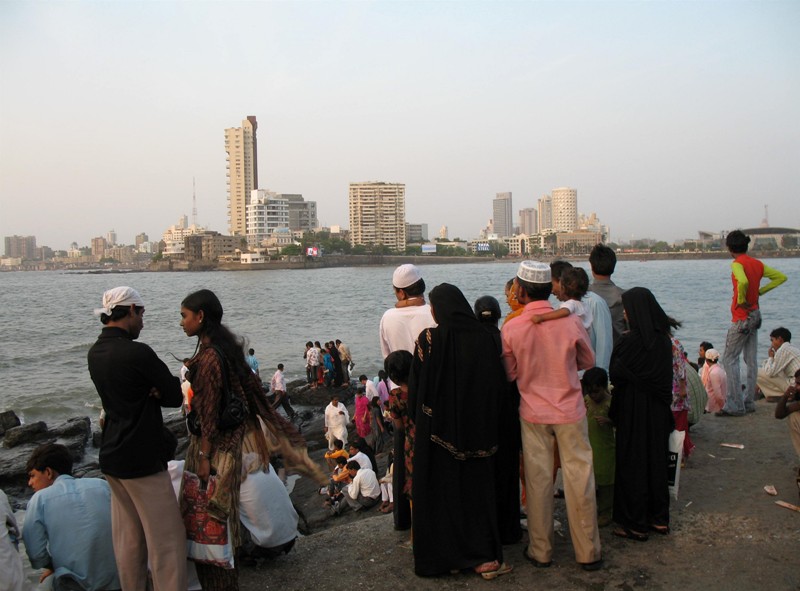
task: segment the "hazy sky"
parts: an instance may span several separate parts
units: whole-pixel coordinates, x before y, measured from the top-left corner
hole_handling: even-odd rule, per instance
[[[73,240],[82,245],[114,228],[123,244],[144,230],[154,240],[192,208],[192,178],[196,177],[198,223],[227,233],[224,128],[238,127],[247,115],[258,116],[259,186],[316,200],[321,224],[348,226],[348,183],[371,180],[406,183],[407,221],[428,224],[432,236],[445,223],[452,237],[475,238],[491,216],[496,192],[512,191],[515,214],[555,187],[577,187],[580,212],[596,212],[615,240],[648,237],[670,240],[696,236],[697,231],[758,226],[768,204],[770,225],[800,226],[800,2],[330,2],[17,2],[0,2],[0,235],[36,234],[38,243],[65,249]]]

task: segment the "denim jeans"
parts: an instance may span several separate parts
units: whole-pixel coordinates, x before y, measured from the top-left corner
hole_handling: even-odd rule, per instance
[[[757,374],[757,332],[761,325],[761,312],[757,309],[749,312],[747,319],[732,323],[728,330],[723,358],[723,363],[727,378],[727,398],[723,411],[733,415],[741,415],[755,410],[754,400]],[[740,369],[740,357],[743,355],[747,371],[745,387],[743,391]]]

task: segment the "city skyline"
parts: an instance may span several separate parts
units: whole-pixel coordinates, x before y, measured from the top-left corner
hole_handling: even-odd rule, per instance
[[[279,193],[297,193],[317,203],[320,225],[347,225],[349,183],[379,181],[406,185],[406,220],[436,228],[447,225],[451,237],[476,238],[490,214],[486,204],[501,190],[514,193],[514,225],[520,210],[537,207],[538,198],[555,187],[575,187],[580,193],[579,213],[596,212],[618,242],[642,237],[672,241],[708,231],[758,226],[768,204],[771,226],[800,227],[800,179],[794,170],[800,149],[800,41],[794,33],[800,23],[800,4],[794,2],[680,3],[481,3],[178,3],[10,2],[0,3],[0,69],[5,80],[0,105],[0,235],[36,235],[38,244],[65,250],[73,240],[82,245],[114,228],[123,244],[142,231],[156,238],[177,218],[192,211],[192,177],[197,178],[198,225],[227,233],[225,157],[220,134],[250,114],[259,117],[258,187]]]

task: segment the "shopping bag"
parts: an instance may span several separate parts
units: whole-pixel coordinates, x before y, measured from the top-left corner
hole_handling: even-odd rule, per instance
[[[181,510],[186,531],[187,541],[187,555],[190,560],[229,569],[234,568],[233,551],[227,522],[221,522],[208,515],[208,499],[212,496],[217,484],[215,476],[210,477],[207,488],[203,489],[199,478],[191,472],[184,471],[182,487]]]
[[[683,452],[683,446],[686,433],[683,431],[673,430],[669,437],[668,454],[668,475],[669,493],[677,500],[678,494],[680,474]]]

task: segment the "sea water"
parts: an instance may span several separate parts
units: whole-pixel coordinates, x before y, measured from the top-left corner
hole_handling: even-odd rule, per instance
[[[374,376],[382,365],[378,336],[379,317],[396,302],[391,286],[392,266],[299,270],[98,274],[59,272],[13,272],[0,274],[0,410],[14,409],[25,422],[44,420],[50,423],[76,416],[89,416],[95,421],[100,402],[87,371],[86,354],[102,328],[93,308],[99,307],[103,291],[119,285],[130,285],[140,292],[147,306],[140,341],[149,344],[177,376],[181,363],[175,359],[193,356],[197,340],[186,337],[180,327],[180,302],[188,293],[205,287],[218,294],[225,311],[223,321],[235,332],[247,338],[259,361],[262,379],[268,382],[278,363],[284,363],[288,380],[304,377],[304,342],[340,339],[350,347],[356,366],[353,373]],[[612,280],[624,289],[639,285],[651,289],[667,313],[684,323],[676,334],[693,360],[700,341],[710,341],[722,352],[730,315],[731,284],[728,260],[620,261]],[[500,301],[503,314],[508,312],[503,290],[506,281],[514,276],[518,262],[421,265],[428,290],[445,281],[460,287],[471,304],[482,295],[492,295]],[[799,314],[800,259],[767,259],[766,263],[788,275],[788,282],[762,297],[763,326],[759,333],[759,364],[767,355],[769,331],[783,325],[800,338]]]

